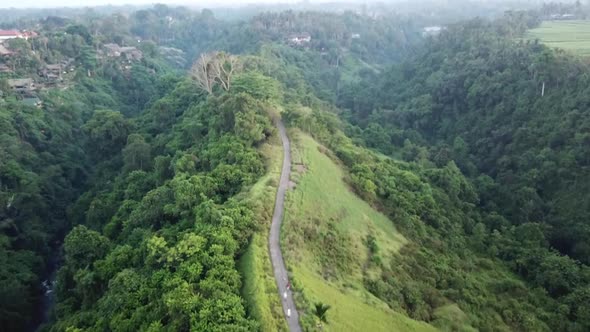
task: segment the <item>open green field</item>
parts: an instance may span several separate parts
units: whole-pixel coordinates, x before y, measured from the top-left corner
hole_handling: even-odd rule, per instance
[[[572,21],[545,21],[537,28],[528,31],[525,37],[528,39],[538,39],[546,45],[563,49],[584,56],[590,56],[590,20],[576,20]]]
[[[364,289],[362,276],[372,272],[365,238],[370,234],[376,239],[383,261],[387,260],[407,241],[395,228],[391,221],[353,193],[345,182],[345,172],[335,160],[330,157],[331,153],[309,136],[298,131],[291,131],[293,167],[292,171],[293,189],[287,193],[286,209],[281,241],[286,262],[290,271],[296,294],[297,304],[304,327],[313,328],[315,324],[311,312],[312,303],[322,302],[333,306],[328,312],[328,324],[324,326],[323,331],[435,331],[430,325],[412,320],[402,313],[394,312],[383,302]]]

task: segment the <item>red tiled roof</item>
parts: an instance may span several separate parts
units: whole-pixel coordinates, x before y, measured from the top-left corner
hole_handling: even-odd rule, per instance
[[[18,36],[22,34],[17,30],[0,30],[0,36]]]

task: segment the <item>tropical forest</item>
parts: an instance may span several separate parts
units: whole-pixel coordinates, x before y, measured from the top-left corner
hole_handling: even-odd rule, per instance
[[[234,1],[145,4],[136,1],[77,3],[65,0],[51,0],[39,4],[26,0],[21,4],[0,4],[0,332],[307,331],[590,332],[590,1],[551,2],[515,0],[288,2],[259,0],[248,4]]]

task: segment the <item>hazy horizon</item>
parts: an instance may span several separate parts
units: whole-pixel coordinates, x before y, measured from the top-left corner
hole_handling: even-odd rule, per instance
[[[74,8],[78,8],[102,6],[120,6],[131,5],[136,6],[160,4],[194,7],[207,7],[211,8],[222,7],[239,7],[259,4],[263,5],[309,3],[315,4],[324,3],[363,3],[367,4],[374,3],[388,3],[415,2],[411,0],[156,0],[82,0],[21,0],[17,2],[6,0],[0,0],[0,9],[11,9],[9,8],[21,9],[62,8],[67,7]],[[544,0],[513,0],[513,2],[528,3],[540,3]],[[438,2],[451,4],[454,0],[426,0],[429,2]],[[497,0],[471,0],[475,2],[493,2]],[[564,3],[574,2],[576,0],[560,0]],[[497,2],[508,2],[511,0],[501,0]],[[590,2],[590,0],[582,0],[582,2]]]
[[[136,5],[151,5],[155,4],[180,5],[195,7],[242,6],[252,4],[291,4],[304,2],[300,0],[246,0],[242,1],[238,0],[207,0],[203,1],[179,0],[161,0],[157,1],[143,0],[88,0],[84,1],[76,0],[47,0],[43,1],[35,0],[23,0],[16,2],[5,0],[0,0],[0,8],[4,9],[11,8],[49,8],[72,7],[82,7],[105,6],[111,5],[115,6]],[[370,2],[368,1],[362,1],[346,0],[342,1],[326,0],[310,0],[311,3],[332,2]]]

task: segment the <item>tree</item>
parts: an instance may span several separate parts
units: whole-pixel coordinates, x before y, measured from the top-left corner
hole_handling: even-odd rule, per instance
[[[279,84],[276,80],[255,71],[251,71],[236,75],[233,85],[233,91],[238,93],[243,92],[250,94],[253,98],[264,100],[280,100],[282,91]]]
[[[327,318],[327,312],[331,307],[330,305],[324,304],[320,302],[318,302],[314,304],[313,313],[318,319],[319,321],[318,325],[321,329],[323,323],[328,323]]]
[[[108,252],[110,245],[109,240],[96,231],[91,230],[84,226],[80,225],[77,226],[66,236],[64,244],[66,263],[74,268],[83,268],[91,264],[96,260],[104,257]]]
[[[150,168],[151,160],[151,148],[149,144],[145,142],[144,138],[138,134],[132,134],[128,136],[127,143],[126,147],[122,150],[124,163],[125,164],[124,168],[128,171],[139,170],[146,170]]]
[[[89,145],[93,147],[97,151],[98,157],[109,157],[113,154],[120,151],[124,144],[129,134],[130,126],[128,122],[120,112],[108,110],[99,110],[94,113],[92,117],[83,127],[88,134],[90,139]]]
[[[231,83],[234,73],[240,71],[242,67],[238,57],[233,55],[221,52],[222,53],[217,53],[216,59],[216,63],[218,68],[218,81],[227,92],[231,87]]]
[[[76,25],[71,25],[66,28],[66,33],[74,35],[78,35],[82,37],[86,42],[86,44],[91,45],[92,45],[92,37],[86,26],[79,24],[74,24]]]
[[[214,84],[220,84],[223,89],[227,91],[231,88],[231,82],[234,74],[239,71],[242,67],[238,57],[233,55],[222,52],[212,52],[210,53],[201,54],[201,55],[191,68],[190,73],[192,77],[200,88],[204,90],[210,95],[213,91]]]
[[[192,65],[190,72],[191,76],[199,87],[204,90],[211,95],[215,81],[215,67],[213,64],[214,59],[214,55],[210,53],[205,54],[201,54],[198,60]]]

